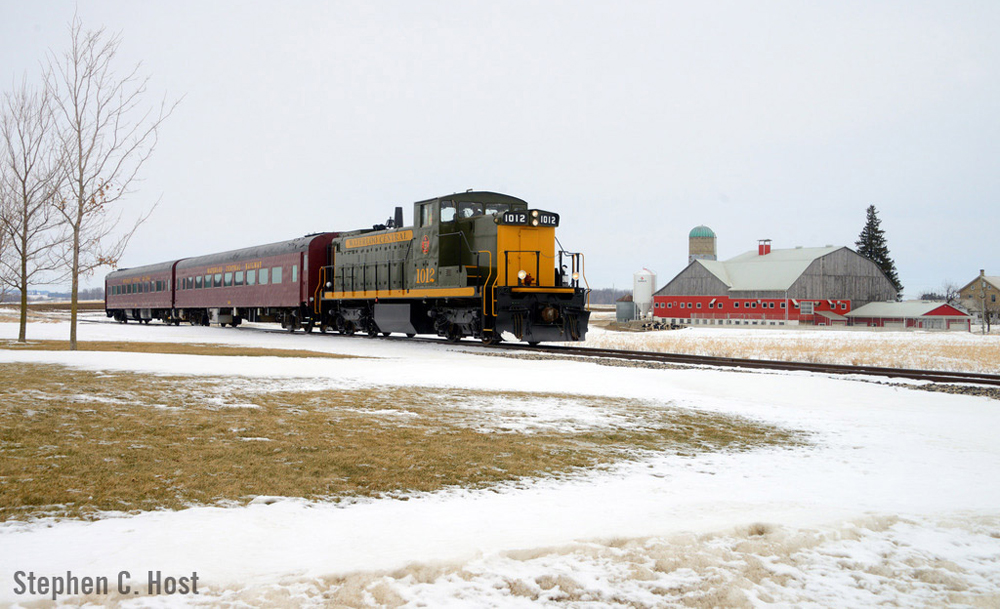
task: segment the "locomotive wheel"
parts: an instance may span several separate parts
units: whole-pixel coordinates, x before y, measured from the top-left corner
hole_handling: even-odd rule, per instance
[[[491,332],[482,336],[482,340],[483,344],[488,345],[496,345],[502,342],[502,338],[495,332]]]
[[[413,338],[417,335],[413,333],[407,333],[406,336],[408,338]]]
[[[326,334],[329,330],[329,326],[325,323],[321,323],[319,328],[321,334]]]
[[[373,338],[377,337],[379,333],[378,327],[373,324],[368,327],[366,334],[367,333],[368,337]]]
[[[382,336],[385,337],[387,337],[391,335],[391,332],[382,332]]]
[[[304,331],[307,333],[312,333],[313,329],[314,329],[314,325],[313,321],[310,320],[304,327]]]
[[[353,321],[345,321],[342,333],[348,336],[354,336],[356,329],[355,325]]]
[[[456,343],[460,341],[463,335],[460,329],[456,326],[452,325],[448,332],[447,337],[447,341],[451,343]]]

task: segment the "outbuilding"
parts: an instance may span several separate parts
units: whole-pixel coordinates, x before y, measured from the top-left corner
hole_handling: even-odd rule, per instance
[[[876,327],[891,329],[916,329],[961,330],[967,331],[971,329],[971,316],[955,307],[941,302],[921,301],[905,301],[903,302],[875,302],[864,305],[846,315],[852,325]]]

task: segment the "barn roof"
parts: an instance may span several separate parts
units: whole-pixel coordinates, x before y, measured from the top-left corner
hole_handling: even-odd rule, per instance
[[[967,314],[949,305],[940,302],[924,301],[906,301],[902,302],[874,302],[866,304],[846,314],[849,318],[913,318],[927,316],[969,317]]]
[[[725,261],[695,260],[695,264],[700,264],[729,287],[730,291],[780,291],[789,289],[795,282],[815,260],[843,248],[839,246],[784,249],[774,249],[766,255],[759,255],[758,250],[752,250]]]

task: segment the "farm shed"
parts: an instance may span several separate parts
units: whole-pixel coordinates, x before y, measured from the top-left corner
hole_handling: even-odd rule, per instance
[[[971,326],[971,316],[955,307],[940,302],[920,301],[907,301],[903,302],[877,302],[869,303],[847,314],[853,325],[901,329],[969,330]]]

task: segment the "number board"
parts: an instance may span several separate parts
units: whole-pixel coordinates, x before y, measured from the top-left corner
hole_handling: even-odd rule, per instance
[[[535,210],[531,211],[518,211],[505,211],[501,217],[501,224],[508,225],[518,225],[548,227],[557,227],[559,224],[559,215],[554,213]],[[537,224],[533,223],[537,219]]]

